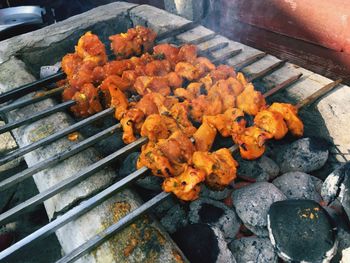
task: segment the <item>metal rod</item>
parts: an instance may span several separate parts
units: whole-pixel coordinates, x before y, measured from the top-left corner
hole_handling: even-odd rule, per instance
[[[212,62],[212,63],[216,64],[220,64],[229,59],[241,53],[242,51],[242,49],[237,49],[239,50],[234,50],[219,57],[213,59]]]
[[[257,54],[242,61],[238,63],[233,66],[234,67],[236,71],[238,71],[247,66],[261,59],[267,55],[265,52],[264,52]]]
[[[90,239],[85,243],[72,251],[68,254],[55,263],[62,263],[73,262],[94,249],[122,229],[127,226],[149,210],[158,205],[165,200],[171,196],[171,193],[162,192],[139,207],[134,210],[124,217],[120,219],[117,223],[113,224]]]
[[[198,22],[192,22],[192,21],[188,23],[173,30],[158,34],[157,39],[156,37],[156,42],[158,42],[167,38],[172,37],[179,34],[183,33],[196,27],[200,25]]]
[[[209,41],[209,40],[213,39],[216,35],[216,33],[211,33],[211,34],[197,38],[197,39],[185,42],[185,43],[190,44],[197,45],[203,42]]]
[[[199,50],[198,53],[200,56],[204,56],[211,53],[212,52],[222,49],[228,46],[230,44],[227,42],[221,42],[223,43],[219,43],[209,47],[203,50]]]
[[[0,109],[0,113],[5,113],[15,109],[23,107],[38,102],[62,92],[67,86],[65,84],[64,86],[58,87],[45,92],[39,92],[35,94],[30,98],[29,98],[14,102],[1,108]]]
[[[265,93],[264,94],[263,96],[266,98],[277,92],[281,89],[286,87],[292,84],[298,80],[300,79],[303,74],[301,72],[300,74],[293,76],[289,78],[283,82],[279,84]]]
[[[115,133],[115,131],[121,128],[121,124],[116,124],[78,143],[73,145],[64,151],[51,157],[36,164],[0,182],[0,192],[5,190],[12,186],[21,182],[32,175],[40,171],[60,162],[86,149],[105,138]]]
[[[0,215],[0,225],[6,223],[12,219],[15,216],[20,214],[24,211],[32,207],[37,205],[60,192],[61,191],[75,185],[98,171],[109,164],[113,161],[125,154],[140,147],[142,144],[146,143],[148,139],[143,137],[132,143],[127,145],[113,153],[89,166],[75,175],[65,179],[53,186],[38,194],[18,205],[1,214]]]
[[[20,127],[20,126],[25,124],[34,122],[40,119],[50,115],[68,108],[74,105],[76,102],[72,100],[70,100],[54,106],[47,109],[38,113],[36,113],[23,119],[12,122],[0,127],[0,134],[4,133],[13,129]]]
[[[59,72],[50,76],[21,86],[17,88],[11,90],[2,94],[0,94],[0,104],[5,102],[9,100],[16,99],[21,97],[24,95],[36,90],[41,87],[43,87],[49,84],[62,79],[66,76],[64,72]]]
[[[46,145],[63,137],[99,119],[112,114],[113,112],[114,114],[114,108],[109,108],[107,109],[102,111],[91,116],[76,123],[57,132],[43,139],[37,141],[31,144],[25,146],[14,151],[9,153],[2,158],[0,160],[0,165],[2,165],[21,156],[42,146]]]
[[[338,80],[332,82],[326,85],[314,93],[297,104],[296,107],[298,109],[306,105],[310,105],[311,104],[318,99],[330,91],[338,85],[343,81],[342,79],[338,79]]]
[[[148,169],[145,167],[139,169],[126,177],[115,183],[99,193],[87,200],[81,203],[64,214],[36,231],[17,242],[10,247],[0,252],[0,261],[22,248],[28,245],[35,240],[41,239],[47,236],[62,226],[77,218],[81,215],[85,213],[104,201],[128,185],[132,182],[136,180],[142,175],[146,173]]]
[[[249,76],[247,80],[250,82],[254,81],[263,77],[282,67],[287,61],[286,60],[282,60],[277,62],[265,69],[257,73],[253,74],[250,76]]]

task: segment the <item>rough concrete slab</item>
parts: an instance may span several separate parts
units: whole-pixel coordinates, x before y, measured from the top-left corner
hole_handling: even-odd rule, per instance
[[[204,0],[166,0],[164,1],[165,9],[170,12],[184,17],[190,20],[197,21],[201,19],[205,14],[209,10],[203,10],[206,8],[206,4]]]
[[[148,5],[140,5],[130,10],[130,17],[133,22],[133,25],[141,25],[146,26],[152,29],[159,34],[162,33],[173,30],[181,26],[190,22],[190,21],[177,15],[171,14],[164,10],[159,9]]]
[[[205,27],[200,25],[200,26],[195,27],[195,28],[183,33],[176,36],[176,39],[181,42],[185,42],[184,43],[196,40],[202,37],[210,35],[214,33],[213,31],[208,29]]]
[[[117,2],[95,8],[81,15],[74,16],[68,19],[38,30],[2,41],[0,45],[0,65],[14,56],[17,56],[27,64],[32,72],[37,76],[42,65],[54,65],[65,54],[74,50],[74,46],[81,35],[87,31],[91,31],[98,34],[102,41],[108,43],[108,36],[114,34],[126,31],[126,29],[132,26],[129,17],[129,10],[138,5],[124,2]]]

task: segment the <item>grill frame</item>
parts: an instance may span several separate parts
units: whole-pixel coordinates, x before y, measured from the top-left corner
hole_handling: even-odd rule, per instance
[[[76,259],[84,253],[87,252],[82,250],[84,247],[86,250],[86,248],[90,249],[89,245],[96,245],[92,244],[93,242],[92,243],[88,243],[88,245],[83,245],[70,253],[60,260],[59,262],[69,262]],[[285,62],[284,61],[280,61],[275,64],[257,74],[254,75],[250,77],[250,80],[254,81],[255,80],[260,79],[264,77],[274,71],[279,69],[279,67],[283,66]],[[239,69],[242,69],[248,66],[262,58],[266,56],[265,52],[260,54],[256,55],[255,55],[250,58],[248,58],[237,65]],[[12,246],[12,250],[6,250],[0,253],[0,259],[4,258],[9,255],[13,252],[18,250],[21,246],[18,241],[16,244]],[[301,76],[300,73],[299,75],[293,76],[290,83],[287,81],[275,87],[275,89],[280,89],[285,87],[293,83],[298,80]],[[109,229],[104,236],[106,238],[110,235],[114,233],[115,231],[119,230],[121,226],[120,227],[118,223],[116,227],[116,225],[112,225]],[[132,181],[137,179],[139,177],[133,178],[133,177],[128,179],[130,184]],[[165,196],[163,195],[158,198],[161,200],[163,200],[169,195]],[[145,203],[143,207],[143,209],[147,208],[147,203]],[[56,229],[51,231],[50,233],[56,230],[58,228],[59,222],[55,222],[58,224]],[[223,48],[227,46],[225,45],[219,45],[219,47]],[[237,56],[241,51],[236,50]],[[96,244],[101,241],[99,240],[95,240]],[[212,52],[218,50],[214,48],[214,50],[211,50]],[[64,135],[71,133],[69,132],[61,136],[66,136]],[[123,225],[130,221],[124,220],[126,221]],[[207,38],[203,37],[204,40],[207,40]],[[148,205],[152,204],[153,207],[153,201]],[[143,210],[141,209],[140,208],[139,212]],[[7,126],[10,127],[15,127],[13,126]],[[41,146],[37,146],[37,148],[39,147]],[[118,189],[116,191],[120,189],[118,187]],[[149,208],[145,210],[147,211]],[[214,33],[213,38],[215,35]]]

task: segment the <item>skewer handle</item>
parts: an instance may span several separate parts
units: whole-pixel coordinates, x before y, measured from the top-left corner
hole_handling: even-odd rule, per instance
[[[343,81],[342,79],[339,79],[335,81],[328,84],[316,92],[311,95],[300,102],[295,106],[297,109],[301,109],[300,108],[311,104],[318,99],[330,91]]]

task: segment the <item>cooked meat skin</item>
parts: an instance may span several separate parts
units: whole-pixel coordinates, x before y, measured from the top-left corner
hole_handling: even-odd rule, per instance
[[[204,152],[198,151],[193,154],[193,161],[194,167],[204,170],[206,173],[206,178],[205,183],[210,187],[217,190],[222,189],[228,185],[232,181],[236,178],[236,168],[238,164],[234,159],[229,149],[225,148],[222,148],[212,153],[208,152]]]
[[[268,107],[269,111],[274,111],[280,113],[283,117],[283,118],[286,122],[288,128],[293,135],[299,137],[303,135],[304,127],[303,123],[297,115],[297,110],[293,105],[285,103],[273,103],[269,108]]]
[[[90,61],[94,63],[96,64],[94,65],[102,65],[106,63],[107,61],[107,57],[105,48],[104,44],[100,41],[98,37],[90,32],[87,32],[81,37],[80,38],[76,47],[75,46],[75,51],[78,56],[83,59],[84,63],[86,61]]]
[[[132,56],[138,56],[145,52],[149,52],[152,50],[156,36],[156,33],[151,30],[151,29],[140,26],[135,26],[137,27],[128,29],[127,33],[123,33],[114,35],[109,37],[111,41],[111,48],[114,53],[118,59],[128,58]]]
[[[245,86],[245,87],[244,91],[237,97],[237,107],[246,113],[254,116],[260,111],[264,109],[266,107],[266,103],[265,99],[261,93],[261,92],[254,90],[254,86],[250,83]]]
[[[195,147],[197,151],[209,151],[211,148],[217,133],[215,127],[207,122],[203,122],[201,125],[194,134],[193,136],[195,143]]]
[[[85,84],[80,91],[75,92],[73,97],[71,98],[76,101],[76,105],[75,105],[71,107],[71,111],[78,117],[86,117],[102,110],[102,107],[99,101],[98,96],[97,89],[91,84]]]
[[[235,135],[233,135],[233,139],[239,146],[240,153],[242,157],[242,158],[250,160],[252,160],[262,156],[265,151],[265,141],[272,138],[271,134],[255,126],[251,126],[251,127],[246,128],[243,133]]]
[[[136,90],[139,95],[144,95],[148,93],[155,92],[162,94],[164,96],[170,95],[171,91],[170,87],[168,86],[168,82],[166,78],[162,77],[141,76],[136,79],[134,86]]]
[[[141,136],[143,136],[147,137],[150,141],[155,142],[159,141],[161,139],[165,139],[169,137],[170,135],[165,123],[164,124],[163,119],[161,115],[155,114],[153,114],[148,116],[142,126],[141,131]]]
[[[128,144],[133,142],[137,139],[135,135],[140,132],[141,126],[145,118],[145,115],[142,110],[141,110],[137,108],[132,108],[126,111],[126,112],[121,119],[120,122],[122,126],[123,130],[123,136],[122,136],[124,143]]]
[[[288,132],[288,128],[283,118],[283,117],[284,116],[277,112],[268,110],[265,110],[261,111],[255,116],[254,121],[255,125],[260,128],[271,134],[276,140],[282,139],[287,133]]]
[[[165,179],[163,183],[162,187],[165,192],[171,192],[175,194],[179,199],[186,201],[190,201],[195,200],[199,197],[200,187],[198,184],[204,181],[206,175],[203,170],[197,169],[191,166],[186,166],[184,172],[179,175],[175,177],[170,177]]]

